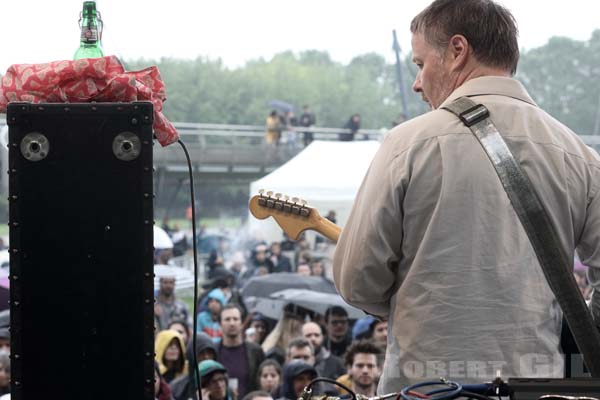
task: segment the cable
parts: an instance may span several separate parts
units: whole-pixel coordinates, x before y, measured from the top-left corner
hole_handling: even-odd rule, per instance
[[[196,235],[196,224],[195,201],[193,174],[191,160],[187,148],[181,139],[178,139],[178,142],[181,146],[185,154],[188,166],[190,182],[191,207],[192,209],[192,231],[194,275],[194,285],[193,308],[193,341],[192,345],[193,349],[194,370],[195,380],[197,384],[197,389],[199,400],[203,400],[202,397],[201,383],[197,359],[197,320],[196,315],[197,311],[198,291],[198,275]]]
[[[440,381],[433,381],[423,382],[408,386],[401,390],[400,394],[400,398],[404,400],[418,400],[422,397],[408,394],[415,389],[427,386],[442,385],[448,386],[447,388],[435,390],[426,394],[430,400],[442,400],[453,399],[457,397],[462,390],[462,386],[458,383],[450,381],[443,379],[438,380]],[[431,396],[434,394],[444,392],[445,393],[438,396]]]
[[[303,391],[303,394],[309,394],[311,391],[313,385],[318,382],[327,382],[336,385],[340,387],[346,391],[351,395],[353,400],[357,400],[357,398],[356,393],[345,385],[335,380],[327,378],[317,378],[313,380],[312,380]]]

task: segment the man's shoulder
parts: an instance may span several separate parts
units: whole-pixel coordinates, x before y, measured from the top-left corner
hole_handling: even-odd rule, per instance
[[[434,140],[441,136],[454,133],[469,133],[468,128],[465,127],[456,116],[445,110],[441,109],[437,109],[418,116],[402,123],[391,129],[386,135],[384,143],[394,148],[396,152],[402,152],[413,146],[427,141]]]

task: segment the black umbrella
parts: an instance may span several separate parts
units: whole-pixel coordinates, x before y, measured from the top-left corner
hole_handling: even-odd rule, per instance
[[[349,319],[359,319],[366,316],[364,312],[346,303],[339,294],[318,292],[306,289],[286,289],[271,294],[268,298],[258,298],[254,309],[267,317],[274,319],[279,319],[283,316],[285,307],[289,305],[295,305],[318,314],[324,315],[329,307],[337,306],[345,309],[348,314]]]
[[[274,273],[258,277],[251,278],[243,287],[241,291],[242,296],[246,299],[250,297],[269,297],[272,293],[287,289],[307,289],[324,293],[337,293],[334,285],[331,281],[321,277],[311,276],[303,276],[293,273]]]
[[[268,104],[269,107],[273,109],[284,113],[290,111],[294,111],[294,106],[291,104],[281,100],[271,100]]]

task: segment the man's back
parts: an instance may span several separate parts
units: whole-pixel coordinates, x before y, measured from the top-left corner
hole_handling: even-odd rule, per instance
[[[368,311],[390,318],[390,331],[381,392],[393,391],[407,383],[443,376],[466,382],[487,381],[499,371],[504,376],[562,376],[563,362],[559,349],[561,315],[528,239],[486,154],[472,134],[455,116],[445,110],[437,110],[398,126],[385,140],[360,191],[336,252],[336,280],[342,296]],[[600,210],[587,209],[598,188],[600,161],[572,132],[536,107],[520,85],[510,78],[486,77],[469,81],[455,91],[445,103],[466,94],[489,108],[492,119],[530,179],[558,231],[561,242],[570,258],[574,255],[574,247],[581,239],[590,250],[595,244],[585,221],[600,219]],[[346,266],[353,265],[340,276],[341,259]],[[368,266],[388,265],[382,269]]]

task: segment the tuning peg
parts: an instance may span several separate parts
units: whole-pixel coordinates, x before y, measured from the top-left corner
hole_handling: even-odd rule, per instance
[[[271,197],[273,195],[273,191],[268,191],[267,194],[267,196]]]
[[[282,195],[281,193],[275,193],[275,198],[279,199],[283,196]]]
[[[286,202],[289,201],[290,197],[288,195],[284,195],[284,199]]]
[[[264,194],[265,190],[266,189],[259,189],[258,193],[262,196]]]
[[[296,197],[292,197],[291,199],[293,203],[298,203],[299,199]]]
[[[300,199],[300,202],[302,206],[306,206],[307,205],[307,201],[303,199]]]

